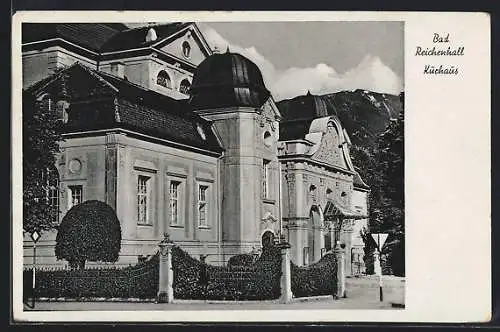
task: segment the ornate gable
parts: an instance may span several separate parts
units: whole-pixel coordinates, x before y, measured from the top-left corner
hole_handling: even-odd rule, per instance
[[[315,160],[323,162],[337,167],[346,168],[346,163],[343,154],[341,150],[342,139],[334,125],[330,122],[327,127],[327,131],[323,134],[320,145],[318,149],[315,153],[312,158]]]

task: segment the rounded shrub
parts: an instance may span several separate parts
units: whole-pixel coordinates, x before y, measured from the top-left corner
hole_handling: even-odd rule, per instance
[[[64,217],[58,229],[56,240],[55,253],[57,259],[66,259],[69,263],[71,267],[83,269],[86,261],[91,261],[114,262],[118,260],[121,244],[121,226],[114,210],[110,206],[103,202],[95,200],[90,200],[77,205],[70,209]]]

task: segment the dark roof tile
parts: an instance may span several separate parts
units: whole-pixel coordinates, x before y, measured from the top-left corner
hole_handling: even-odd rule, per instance
[[[176,100],[152,91],[143,88],[128,81],[106,73],[96,71],[77,63],[71,66],[34,85],[25,91],[35,94],[48,90],[52,94],[61,96],[60,90],[63,85],[68,93],[68,100],[81,100],[87,98],[88,102],[79,104],[69,110],[70,118],[69,125],[69,131],[113,128],[120,127],[158,138],[166,139],[178,143],[215,152],[222,151],[217,139],[211,128],[211,124],[190,110],[187,100]],[[206,137],[204,140],[198,130],[197,125],[201,126]],[[118,101],[116,106],[112,99],[114,98]],[[103,95],[107,97],[107,101],[102,99]]]
[[[127,28],[125,25],[117,23],[105,24],[107,23],[24,23],[22,26],[22,42],[25,43],[56,38],[61,38],[93,51],[98,52],[103,45],[113,36]]]
[[[167,37],[168,37],[193,23],[189,22],[186,23],[177,22],[173,23],[151,26],[147,26],[130,29],[121,32],[115,35],[104,44],[101,49],[102,52],[108,52],[138,48],[145,47],[154,44]],[[146,36],[150,28],[154,28],[157,35],[157,39],[153,41],[146,41]]]

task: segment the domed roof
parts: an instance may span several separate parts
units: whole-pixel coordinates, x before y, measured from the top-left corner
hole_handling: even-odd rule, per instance
[[[228,52],[221,54],[215,53],[204,60],[198,67],[194,75],[193,82],[190,91],[191,95],[190,104],[193,109],[207,109],[238,106],[249,107],[261,107],[269,97],[270,93],[265,86],[262,75],[257,65],[242,55]]]
[[[324,99],[320,96],[311,94],[309,90],[306,95],[296,97],[292,99],[280,101],[277,105],[285,121],[294,120],[311,119],[321,117],[325,117],[330,115],[335,112],[329,112],[328,107]]]

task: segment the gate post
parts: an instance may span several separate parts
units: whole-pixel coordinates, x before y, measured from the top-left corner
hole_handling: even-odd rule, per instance
[[[173,293],[173,281],[172,258],[172,251],[173,243],[171,242],[167,233],[165,233],[164,238],[159,244],[160,249],[159,270],[159,288],[157,296],[157,303],[172,303],[174,298]]]
[[[335,247],[334,251],[337,262],[337,287],[336,298],[346,297],[346,291],[345,268],[345,250],[340,246],[339,241],[338,241]]]
[[[280,288],[281,292],[280,299],[280,303],[290,303],[293,296],[291,286],[291,275],[290,252],[291,247],[289,243],[283,242],[278,244],[281,251],[281,271]]]

